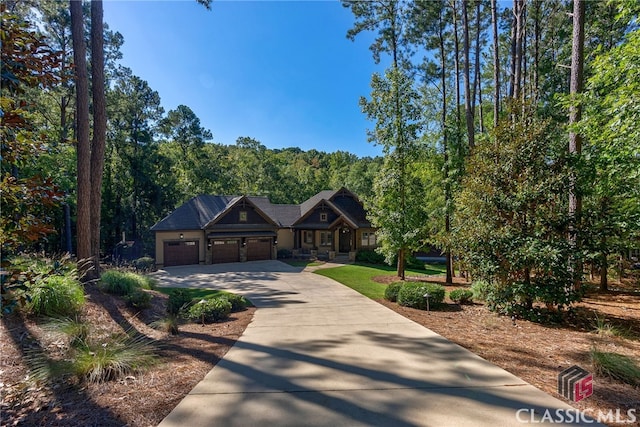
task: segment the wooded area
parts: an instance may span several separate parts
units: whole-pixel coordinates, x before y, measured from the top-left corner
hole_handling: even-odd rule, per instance
[[[199,194],[237,194],[266,195],[274,203],[299,203],[320,191],[345,186],[361,197],[379,231],[378,240],[387,259],[399,258],[398,275],[403,277],[405,255],[433,244],[442,248],[447,257],[447,280],[451,282],[453,257],[458,268],[491,282],[511,300],[530,307],[534,300],[561,306],[577,298],[584,264],[598,269],[605,289],[609,270],[640,246],[640,36],[637,19],[640,8],[635,1],[531,0],[464,0],[342,2],[354,14],[354,26],[346,36],[353,39],[363,32],[373,32],[372,59],[387,68],[371,77],[371,93],[359,103],[372,124],[368,140],[383,147],[383,157],[362,159],[348,152],[303,151],[298,148],[269,149],[250,136],[240,136],[234,145],[219,144],[186,104],[164,113],[159,94],[133,71],[118,64],[123,37],[102,24],[101,2],[15,1],[2,4],[2,256],[20,251],[73,252],[80,258],[110,257],[121,240],[140,241],[140,256],[154,252],[150,226],[189,198]]]

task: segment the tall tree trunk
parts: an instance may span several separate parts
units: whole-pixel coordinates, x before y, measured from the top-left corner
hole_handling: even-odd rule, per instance
[[[474,137],[474,115],[471,95],[470,82],[470,53],[469,30],[469,24],[467,6],[467,0],[462,0],[462,7],[463,29],[463,46],[464,64],[463,66],[465,106],[465,115],[469,148],[473,148],[475,144]]]
[[[480,133],[484,133],[484,121],[482,105],[482,91],[481,87],[482,83],[480,64],[481,47],[480,42],[480,36],[482,31],[481,8],[480,9],[481,1],[476,0],[476,16],[475,61],[473,95],[474,104],[476,99],[478,100],[479,124],[479,129]],[[473,115],[475,118],[475,105],[473,108]]]
[[[538,99],[539,93],[539,59],[540,57],[539,48],[541,36],[540,27],[540,22],[541,0],[533,0],[534,8],[534,53],[533,76],[532,101],[535,105]]]
[[[517,99],[521,97],[522,69],[522,56],[523,44],[522,40],[523,32],[523,9],[524,7],[523,0],[514,0],[514,9],[515,29],[514,34],[515,38],[514,65],[513,69],[514,73],[513,82],[513,99]]]
[[[573,130],[573,126],[581,120],[581,106],[576,97],[583,92],[584,52],[584,34],[585,0],[574,0],[573,11],[573,26],[570,88],[571,104],[569,112],[569,123],[570,127],[568,152],[570,156],[577,157],[581,155],[582,147],[582,136]],[[570,267],[573,274],[573,284],[576,289],[580,286],[582,277],[582,264],[575,254],[578,250],[577,222],[582,211],[582,199],[577,188],[577,176],[576,167],[574,166],[569,178],[569,215],[570,219],[569,242],[574,251]]]
[[[500,111],[500,72],[499,49],[498,21],[496,0],[491,0],[492,26],[493,30],[494,70],[493,76],[494,78],[494,128],[498,126],[498,123]]]
[[[91,42],[92,76],[93,122],[93,135],[91,155],[91,191],[92,195],[91,214],[91,250],[95,265],[95,273],[99,275],[100,244],[102,185],[106,131],[106,118],[104,72],[103,4],[101,0],[91,0]]]
[[[70,0],[70,9],[74,58],[74,68],[76,88],[76,120],[77,152],[77,261],[87,261],[91,256],[91,183],[90,170],[91,152],[89,132],[88,79],[87,73],[86,50],[84,37],[82,1],[78,0]],[[86,278],[87,272],[90,271],[91,265],[85,262],[81,262],[78,267],[81,278]]]
[[[513,100],[514,96],[515,90],[516,82],[515,84],[516,68],[516,46],[517,42],[516,21],[516,12],[515,7],[517,3],[517,0],[514,0],[514,5],[513,16],[510,34],[510,72],[509,79],[510,83],[508,91],[508,97]]]
[[[455,76],[456,98],[456,126],[457,124],[456,134],[459,134],[459,130],[461,117],[460,100],[460,65],[458,25],[457,0],[451,0],[453,10],[454,38],[454,54]]]
[[[608,291],[608,266],[607,253],[603,252],[601,255],[600,272],[600,291]],[[606,247],[606,238],[602,238],[602,247]]]
[[[440,67],[442,94],[442,99],[441,126],[443,137],[444,167],[443,166],[445,201],[445,233],[448,237],[451,231],[449,207],[451,203],[451,193],[449,179],[449,145],[447,125],[447,99],[446,60],[446,56],[444,34],[444,24],[442,14],[440,17],[439,31]],[[446,283],[453,283],[453,275],[451,251],[448,245],[445,249],[446,265]]]

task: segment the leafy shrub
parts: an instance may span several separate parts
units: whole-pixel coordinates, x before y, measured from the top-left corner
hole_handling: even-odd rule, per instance
[[[397,297],[400,290],[404,284],[404,282],[394,282],[389,284],[385,290],[384,297],[387,300],[392,302],[396,302],[397,301]]]
[[[375,264],[384,264],[386,265],[384,256],[378,253],[373,250],[362,250],[357,252],[356,257],[356,261],[364,263]]]
[[[472,303],[473,299],[473,291],[469,289],[456,289],[451,291],[449,295],[450,299],[456,303],[461,304],[468,304]]]
[[[183,289],[173,289],[169,294],[167,305],[167,313],[171,315],[177,315],[184,309],[188,308],[192,300],[189,292]]]
[[[592,347],[590,354],[592,364],[594,369],[598,374],[603,375],[634,386],[640,385],[640,366],[630,357],[616,353],[606,352],[602,352]]]
[[[415,257],[411,255],[406,258],[405,264],[407,268],[415,270],[425,270],[425,264],[424,262],[419,260]]]
[[[146,289],[151,289],[155,288],[155,281],[149,277],[134,273],[115,270],[108,270],[101,275],[101,280],[103,288],[106,292],[117,295],[126,295],[131,294],[134,290],[139,288]]]
[[[137,271],[148,272],[155,270],[155,259],[150,257],[142,257],[133,261],[133,265]]]
[[[445,288],[440,285],[429,283],[405,283],[400,289],[397,296],[397,301],[399,305],[425,310],[427,307],[427,301],[424,295],[429,293],[429,303],[430,307],[436,307],[444,301],[445,293]]]
[[[235,312],[244,310],[248,304],[248,301],[243,297],[239,295],[233,294],[225,294],[224,297],[225,298],[231,303],[231,312]]]
[[[46,277],[35,283],[27,284],[27,291],[28,298],[25,308],[27,312],[34,315],[55,316],[69,316],[77,313],[85,302],[84,290],[78,281],[69,274],[63,276],[57,275]]]
[[[213,322],[226,319],[231,311],[232,304],[224,297],[218,297],[216,298],[201,300],[201,301],[191,306],[186,313],[186,317],[191,320],[204,322]]]
[[[151,307],[151,302],[152,296],[147,292],[139,288],[135,288],[132,292],[128,294],[124,297],[128,305],[134,308],[139,309],[145,309]]]
[[[472,293],[474,299],[481,301],[486,301],[489,294],[491,290],[491,285],[488,281],[484,280],[477,280],[472,283],[471,288]]]

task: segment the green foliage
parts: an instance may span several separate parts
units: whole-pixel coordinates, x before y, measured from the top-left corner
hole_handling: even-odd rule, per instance
[[[61,333],[67,336],[72,347],[78,347],[84,345],[88,338],[90,333],[90,323],[82,319],[78,316],[72,317],[52,318],[43,325],[43,329],[54,332]]]
[[[474,280],[471,285],[471,289],[474,299],[481,301],[486,301],[491,291],[491,285],[489,281],[485,280]]]
[[[381,254],[373,250],[361,250],[356,253],[356,261],[359,262],[371,264],[379,264],[381,265],[386,264],[384,255]]]
[[[596,316],[594,323],[594,331],[599,335],[610,337],[626,337],[628,334],[624,331],[614,325],[610,323],[604,318]]]
[[[398,294],[400,290],[404,284],[404,282],[401,281],[395,282],[389,284],[385,290],[384,294],[384,298],[389,301],[394,302],[398,301],[397,300]]]
[[[92,383],[97,383],[124,378],[125,376],[135,374],[153,365],[158,358],[154,355],[157,351],[153,342],[142,336],[133,336],[122,334],[101,342],[93,341],[75,350],[71,363],[70,370],[80,378]]]
[[[106,292],[117,295],[128,295],[132,293],[137,289],[152,289],[155,287],[155,283],[154,279],[134,273],[130,272],[115,270],[110,270],[103,272],[100,279],[101,281],[102,287]]]
[[[540,314],[533,304],[540,301],[550,309],[561,309],[580,299],[580,293],[572,289],[571,274],[567,267],[571,257],[578,257],[567,240],[568,230],[568,210],[565,203],[569,179],[567,162],[564,158],[565,142],[557,139],[558,131],[549,122],[536,119],[529,110],[526,115],[516,112],[512,120],[503,120],[495,131],[495,139],[479,141],[467,163],[467,173],[462,182],[462,188],[455,198],[456,210],[452,228],[453,244],[456,251],[462,255],[473,276],[492,282],[491,291],[486,299],[490,309],[505,313],[525,313],[529,310],[535,318]]]
[[[229,293],[224,295],[224,296],[231,305],[231,312],[235,312],[244,310],[248,306],[248,301],[243,297],[239,295]]]
[[[378,251],[383,254],[388,264],[399,252],[406,253],[419,249],[420,243],[426,239],[424,224],[429,215],[424,208],[425,190],[419,176],[416,172],[421,153],[418,136],[423,126],[420,117],[419,97],[407,73],[398,68],[392,68],[387,70],[384,76],[373,74],[371,82],[371,100],[361,99],[362,110],[368,118],[375,121],[375,130],[368,132],[370,141],[382,145],[385,154],[383,166],[374,181],[374,195],[366,204],[371,223],[377,228]],[[404,278],[404,264],[401,269]]]
[[[124,296],[125,300],[130,307],[137,309],[145,309],[151,307],[151,301],[152,297],[151,294],[140,288],[136,288],[130,293]]]
[[[1,156],[0,169],[0,203],[2,210],[0,217],[0,250],[4,253],[14,253],[44,239],[55,232],[54,217],[55,210],[62,196],[56,183],[40,174],[31,173],[27,168],[37,161],[39,156],[47,152],[49,145],[45,133],[40,131],[35,119],[31,100],[28,96],[30,89],[45,90],[58,83],[57,70],[60,65],[60,53],[48,47],[48,41],[27,22],[6,9],[3,4],[0,37],[2,44],[0,63],[2,63],[1,81],[2,93],[0,99],[0,124]]]
[[[602,352],[593,347],[590,352],[590,356],[594,371],[600,375],[607,376],[613,379],[635,386],[640,385],[640,367],[637,361],[628,356],[610,352]]]
[[[456,303],[461,304],[471,304],[473,301],[474,292],[470,289],[455,289],[449,293],[449,298]]]
[[[84,289],[75,277],[68,275],[62,276],[57,275],[44,278],[34,283],[28,283],[26,293],[29,299],[24,308],[27,313],[38,316],[68,316],[76,314],[81,308],[85,301]]]
[[[178,315],[182,310],[187,309],[191,302],[193,298],[187,290],[179,288],[175,288],[177,289],[172,289],[169,293],[169,297],[167,303],[167,313],[170,315]]]
[[[586,135],[581,166],[581,186],[584,193],[584,211],[582,227],[586,231],[583,241],[587,255],[595,264],[606,269],[609,256],[629,248],[640,236],[640,129],[640,30],[636,27],[616,46],[600,46],[592,63],[593,75],[587,80],[584,104],[584,119],[579,129]]]
[[[213,322],[223,320],[227,318],[231,312],[232,304],[224,297],[219,297],[206,300],[202,300],[194,304],[187,310],[186,315],[187,318],[194,321],[199,321],[203,323],[208,322]]]
[[[424,295],[429,294],[429,308],[435,308],[443,302],[445,297],[445,288],[440,285],[429,283],[421,283],[407,282],[400,289],[397,296],[397,301],[399,305],[425,310],[427,307],[427,299]]]

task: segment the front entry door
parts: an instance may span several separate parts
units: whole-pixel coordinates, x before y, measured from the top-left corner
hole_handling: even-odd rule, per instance
[[[351,251],[351,240],[352,232],[350,228],[345,227],[345,228],[340,229],[339,234],[340,235],[339,240],[339,252],[343,252],[342,253]]]

